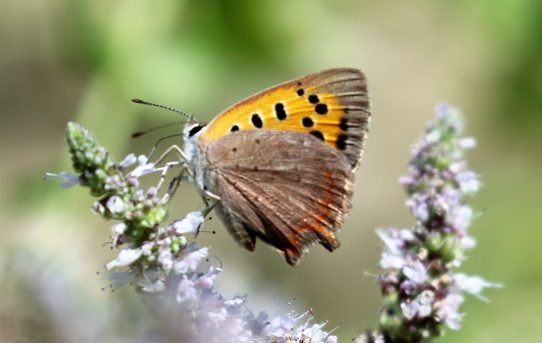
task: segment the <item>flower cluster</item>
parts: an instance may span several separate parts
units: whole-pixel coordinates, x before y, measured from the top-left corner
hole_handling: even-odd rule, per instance
[[[292,312],[272,318],[264,311],[255,316],[245,305],[246,298],[238,296],[228,300],[214,289],[214,281],[222,269],[208,262],[209,249],[188,240],[187,234],[197,234],[204,223],[204,218],[201,212],[191,212],[182,219],[163,226],[168,214],[169,193],[161,196],[158,187],[142,188],[139,177],[156,172],[164,172],[165,168],[149,162],[146,156],[129,155],[119,163],[115,162],[110,154],[100,145],[89,131],[74,123],[69,123],[67,129],[67,139],[76,176],[68,173],[48,174],[63,179],[63,186],[79,184],[90,188],[91,194],[99,199],[92,206],[94,212],[108,219],[117,220],[111,231],[112,247],[119,249],[118,257],[105,265],[113,285],[118,288],[131,281],[145,295],[154,299],[160,306],[161,312],[175,311],[175,315],[166,317],[179,319],[173,325],[178,333],[188,341],[215,342],[246,342],[253,341],[315,343],[319,342],[334,343],[338,339],[323,329],[324,323],[312,324],[313,316],[311,310],[299,316]]]
[[[118,257],[105,265],[115,288],[130,282],[147,297],[151,297],[173,327],[178,340],[209,342],[250,342],[257,341],[283,343],[337,343],[337,337],[324,330],[325,323],[314,323],[312,310],[299,315],[293,312],[274,317],[264,312],[255,314],[246,307],[246,297],[224,298],[213,286],[222,269],[209,262],[209,248],[200,246],[187,237],[197,235],[206,220],[200,211],[188,213],[183,219],[164,226],[168,211],[169,193],[161,196],[159,186],[143,189],[139,180],[142,176],[157,172],[164,174],[168,167],[158,167],[145,156],[129,155],[118,164],[87,130],[76,124],[68,123],[67,136],[76,176],[68,173],[50,174],[63,179],[62,186],[67,187],[78,183],[90,188],[91,194],[98,198],[92,209],[105,218],[118,221],[111,230],[112,247],[119,249]],[[478,277],[455,272],[465,259],[465,252],[475,246],[475,241],[467,232],[475,213],[466,201],[481,188],[479,177],[467,167],[463,152],[476,146],[473,138],[462,137],[463,127],[457,110],[440,104],[435,121],[428,124],[425,134],[414,147],[408,173],[399,180],[409,196],[406,203],[416,220],[413,228],[378,229],[377,233],[385,245],[379,264],[383,270],[377,279],[384,299],[378,328],[361,334],[354,340],[369,343],[404,342],[422,342],[440,336],[446,328],[459,330],[463,315],[460,309],[466,292],[486,301],[482,294],[485,288],[501,286]]]
[[[398,180],[404,187],[409,197],[406,203],[417,221],[413,229],[381,229],[376,232],[384,243],[380,265],[384,270],[378,279],[383,297],[383,304],[379,324],[379,330],[362,334],[356,339],[360,342],[422,342],[441,335],[445,327],[458,330],[463,316],[460,310],[466,292],[483,299],[481,292],[487,287],[500,287],[477,276],[470,276],[453,271],[463,263],[465,251],[474,247],[475,241],[467,232],[473,218],[473,210],[465,202],[480,189],[479,176],[468,169],[463,152],[475,146],[475,139],[468,137],[462,137],[463,127],[458,111],[443,104],[436,107],[437,119],[427,125],[425,134],[413,148],[408,174]]]

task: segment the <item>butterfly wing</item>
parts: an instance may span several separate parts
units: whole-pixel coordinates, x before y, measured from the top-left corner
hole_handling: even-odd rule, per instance
[[[218,211],[226,225],[232,232],[235,238],[247,248],[253,251],[256,236],[280,250],[289,264],[297,264],[306,248],[314,242],[318,242],[331,251],[338,247],[339,243],[334,233],[341,225],[345,214],[350,210],[354,175],[346,158],[337,150],[333,149],[314,137],[301,132],[290,131],[253,130],[227,135],[209,146],[206,151],[208,166],[207,178],[210,190],[220,195],[221,199],[218,205]]]
[[[265,129],[296,131],[311,134],[324,141],[331,147],[340,151],[347,157],[353,169],[357,168],[362,154],[364,142],[370,117],[370,108],[365,77],[360,70],[349,68],[337,68],[316,73],[275,86],[243,100],[227,109],[212,120],[205,129],[200,138],[201,142],[213,142],[234,131]]]

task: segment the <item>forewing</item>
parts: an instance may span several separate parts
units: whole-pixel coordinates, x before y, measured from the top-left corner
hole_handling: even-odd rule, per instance
[[[340,246],[335,233],[342,224],[344,216],[351,208],[352,187],[354,176],[350,166],[343,154],[312,136],[299,132],[267,130],[261,131],[245,131],[226,136],[209,146],[207,151],[208,171],[212,190],[221,196],[219,213],[223,214],[227,223],[235,223],[237,229],[244,228],[248,237],[255,235],[283,252],[289,264],[297,264],[307,246],[317,241],[331,251]],[[250,249],[250,241],[242,241],[244,245]]]
[[[227,109],[212,120],[208,125],[200,138],[204,142],[213,142],[233,132],[246,130],[265,129],[296,131],[311,134],[323,140],[331,147],[340,151],[346,156],[353,170],[359,165],[370,118],[370,107],[366,79],[360,70],[349,68],[336,68],[327,70],[277,85],[245,99]]]

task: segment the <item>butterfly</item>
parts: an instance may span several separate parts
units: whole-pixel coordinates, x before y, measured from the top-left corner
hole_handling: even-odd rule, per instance
[[[323,71],[280,84],[260,92],[233,105],[218,115],[207,124],[192,121],[186,124],[184,130],[184,157],[197,187],[203,196],[215,199],[215,210],[230,233],[246,249],[254,251],[257,237],[280,251],[290,265],[298,265],[310,244],[319,243],[331,252],[341,245],[335,234],[342,224],[346,214],[351,210],[355,171],[359,165],[371,115],[366,80],[360,69],[337,68]]]

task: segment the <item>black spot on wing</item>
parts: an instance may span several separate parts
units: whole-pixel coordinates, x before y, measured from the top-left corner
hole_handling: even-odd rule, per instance
[[[263,122],[259,114],[258,113],[254,113],[251,118],[252,124],[257,128],[262,128],[263,126]]]
[[[348,136],[344,134],[342,134],[337,138],[336,145],[339,150],[345,150],[347,147],[347,142]]]
[[[341,118],[339,126],[341,130],[346,131],[348,130],[348,119],[346,118]]]
[[[310,103],[315,104],[319,102],[319,99],[317,95],[313,94],[312,94],[310,95],[309,95],[308,99]]]
[[[316,105],[315,108],[316,113],[321,114],[319,115],[324,115],[328,113],[328,109],[327,105],[323,103],[320,103]]]
[[[323,141],[325,140],[324,135],[322,134],[323,133],[317,130],[313,130],[315,131],[312,131],[309,133]]]
[[[286,119],[287,118],[287,114],[285,110],[284,106],[282,103],[278,103],[276,104],[275,105],[275,112],[277,119],[282,120]]]
[[[303,126],[308,128],[313,126],[314,124],[314,120],[313,122],[312,118],[308,117],[304,117],[302,120],[302,122]]]

